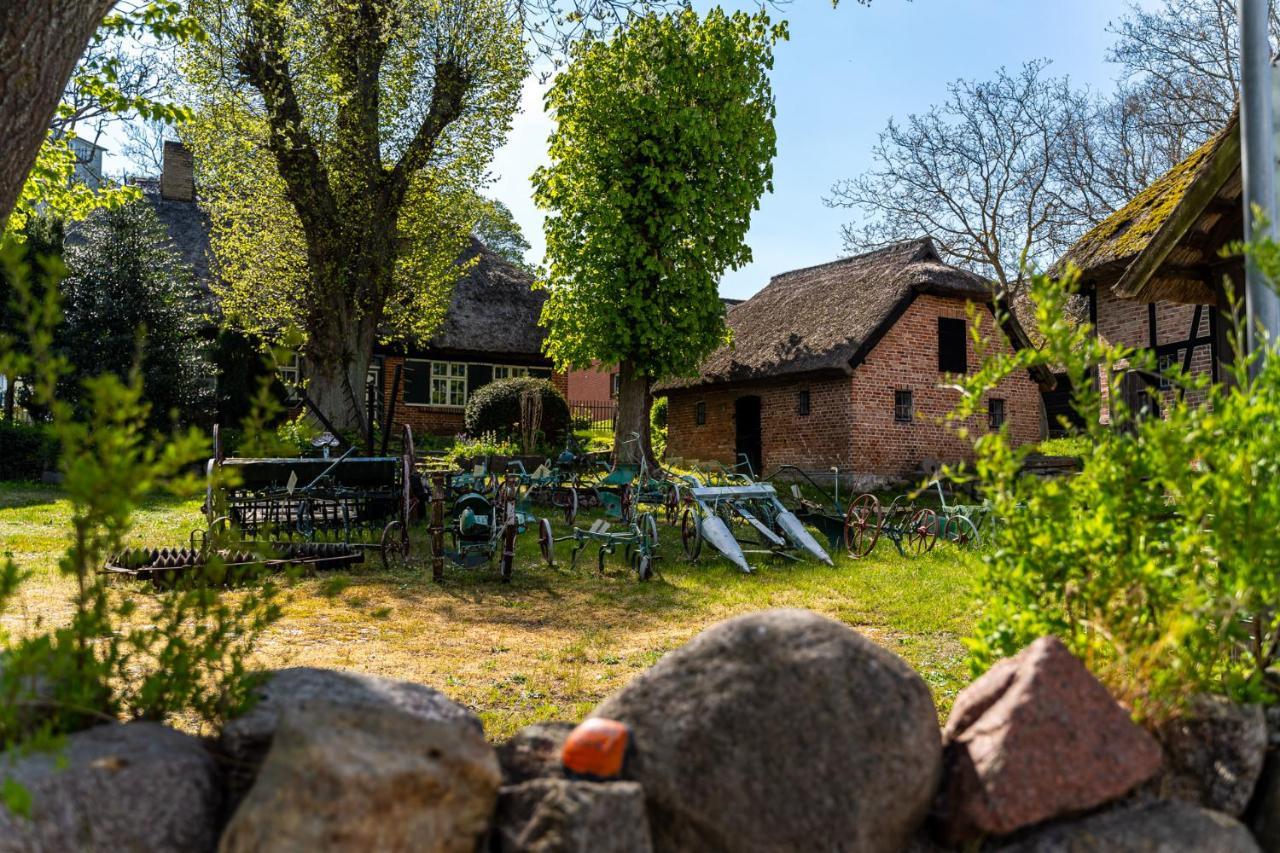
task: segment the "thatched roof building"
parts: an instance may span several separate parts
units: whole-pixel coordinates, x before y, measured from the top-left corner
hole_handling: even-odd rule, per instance
[[[1241,235],[1243,219],[1240,155],[1241,151],[1238,115],[1233,115],[1225,127],[1180,163],[1083,236],[1056,265],[1055,271],[1061,273],[1069,263],[1081,269],[1084,288],[1107,287],[1120,299],[1152,303],[1161,300],[1189,304],[1217,304],[1222,270],[1233,262],[1218,256],[1222,246]]]
[[[893,244],[871,252],[777,275],[757,294],[726,313],[726,323],[733,333],[733,342],[716,350],[703,362],[698,377],[670,381],[659,386],[659,390],[816,374],[851,373],[920,293],[992,304],[995,296],[991,283],[976,274],[942,262],[933,241],[926,237]],[[1006,333],[1017,346],[1026,345],[1027,337],[1011,314],[1006,320]]]

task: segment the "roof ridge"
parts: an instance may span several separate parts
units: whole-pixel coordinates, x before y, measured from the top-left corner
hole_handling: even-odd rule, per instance
[[[782,278],[805,272],[832,267],[855,261],[859,261],[890,253],[913,244],[918,244],[921,249],[927,247],[936,254],[931,237],[926,235],[919,237],[893,242],[859,254],[851,255],[825,262],[778,273],[770,277],[770,283]],[[922,259],[912,256],[911,263]]]

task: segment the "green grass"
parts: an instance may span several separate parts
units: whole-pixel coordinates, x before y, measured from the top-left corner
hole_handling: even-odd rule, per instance
[[[697,565],[683,560],[677,528],[661,526],[660,577],[642,584],[622,564],[621,555],[607,560],[605,575],[597,575],[594,548],[584,551],[576,569],[569,567],[569,543],[557,545],[557,565],[547,566],[538,558],[535,533],[522,536],[512,583],[500,583],[497,569],[466,570],[447,564],[444,584],[432,583],[429,564],[417,559],[391,572],[375,558],[348,571],[303,578],[288,588],[284,618],[261,639],[256,656],[261,666],[313,665],[349,668],[418,681],[438,688],[482,715],[490,737],[499,740],[530,721],[580,718],[604,697],[707,626],[736,614],[772,607],[805,607],[837,618],[905,658],[929,684],[943,717],[968,674],[960,638],[971,628],[973,609],[969,582],[972,557],[941,543],[924,558],[903,559],[883,537],[868,560],[837,556],[835,567],[770,559],[756,561],[756,573],[745,576],[706,551]],[[55,571],[69,531],[70,505],[55,487],[0,483],[0,546],[33,573],[15,610],[3,616],[5,628],[22,631],[41,617],[46,623],[65,618],[71,585]],[[190,530],[200,526],[199,501],[156,498],[138,512],[132,539],[154,545],[185,543]],[[415,527],[414,544],[421,555],[426,531]],[[578,525],[588,527],[593,517],[584,514]],[[556,536],[567,533],[557,518]]]

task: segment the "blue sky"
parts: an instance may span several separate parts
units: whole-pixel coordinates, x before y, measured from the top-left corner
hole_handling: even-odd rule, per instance
[[[871,166],[870,151],[888,118],[922,111],[945,97],[945,84],[959,77],[985,79],[1002,65],[1012,67],[1037,57],[1052,59],[1051,74],[1070,76],[1076,84],[1108,89],[1120,70],[1105,59],[1112,38],[1106,27],[1128,4],[1116,0],[874,0],[869,7],[845,0],[834,11],[825,0],[795,0],[773,16],[790,20],[791,41],[778,46],[772,79],[777,103],[778,154],[774,166],[774,193],[763,197],[748,237],[755,261],[725,275],[720,288],[723,296],[746,298],[761,288],[772,274],[831,260],[843,254],[839,230],[852,211],[827,209],[821,201],[834,179],[856,175]],[[552,122],[541,111],[541,86],[529,81],[508,143],[498,153],[492,167],[496,180],[488,193],[508,203],[533,246],[529,260],[542,260],[541,216],[530,200],[529,175],[543,162]]]

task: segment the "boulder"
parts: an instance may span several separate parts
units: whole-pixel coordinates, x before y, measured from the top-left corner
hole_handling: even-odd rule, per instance
[[[1257,853],[1258,847],[1246,828],[1232,817],[1178,801],[1153,801],[1143,804],[1104,812],[1073,821],[1062,822],[1034,832],[1010,845],[1000,848],[1001,853]]]
[[[455,703],[442,693],[424,685],[354,672],[301,667],[274,671],[254,692],[255,703],[247,713],[228,722],[223,728],[219,748],[227,767],[228,805],[233,810],[253,783],[262,762],[271,747],[276,729],[285,712],[320,706],[327,708],[338,707],[375,712],[393,709],[421,719],[457,721],[483,733],[482,723],[473,713]]]
[[[1267,748],[1266,720],[1261,706],[1235,704],[1220,696],[1201,695],[1194,697],[1181,713],[1160,725],[1156,732],[1165,750],[1165,767],[1157,788],[1163,797],[1184,800],[1237,817],[1243,814],[1256,786]]]
[[[521,729],[506,742],[498,747],[497,751],[505,785],[515,785],[535,778],[560,778],[564,776],[560,758],[560,751],[567,736],[576,727],[571,722],[544,722],[532,724]]]
[[[358,851],[387,850],[472,852],[488,829],[501,779],[496,755],[477,729],[464,718],[440,719],[393,707],[374,709],[312,703],[307,707],[286,710],[276,725],[272,746],[254,783],[230,821],[221,842],[220,851]]]
[[[1266,709],[1269,748],[1248,813],[1250,826],[1262,850],[1266,853],[1280,853],[1280,706],[1271,706]]]
[[[652,849],[643,788],[634,782],[599,783],[549,778],[539,778],[500,789],[493,849],[498,853],[644,853]]]
[[[927,686],[905,662],[842,624],[803,610],[772,610],[735,618],[712,626],[607,699],[591,714],[630,724],[635,746],[622,774],[643,784],[655,850],[796,850],[901,851],[924,817],[940,775],[940,742],[935,709]]]
[[[1002,835],[1048,819],[1091,809],[1116,799],[1154,775],[1160,769],[1161,753],[1156,740],[1135,724],[1105,688],[1058,639],[1045,636],[1015,656],[1001,661],[958,694],[944,732],[944,778],[935,808],[935,817],[941,838],[953,843],[985,835]]]
[[[4,756],[1,776],[22,786],[31,798],[30,820],[0,807],[0,851],[210,851],[216,844],[222,792],[216,762],[197,738],[151,722],[101,725],[68,736],[64,746],[53,751]]]

